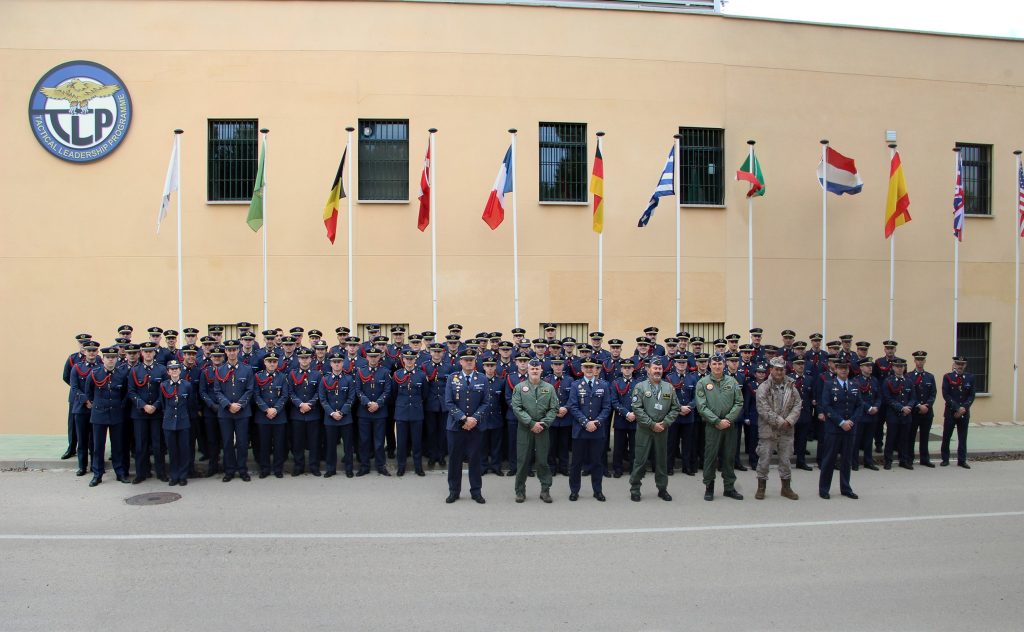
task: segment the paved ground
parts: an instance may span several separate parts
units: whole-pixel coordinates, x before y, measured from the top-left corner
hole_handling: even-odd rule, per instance
[[[445,506],[446,483],[441,473],[409,478],[316,479],[311,477],[241,481],[198,480],[181,490],[152,481],[132,487],[108,480],[93,490],[69,471],[0,472],[4,511],[0,529],[0,627],[4,630],[250,629],[675,630],[685,629],[1020,630],[1024,559],[1024,461],[976,463],[970,472],[956,467],[855,473],[853,483],[862,498],[822,500],[815,496],[817,473],[795,472],[794,488],[803,496],[797,503],[780,498],[775,479],[765,501],[752,500],[753,474],[741,472],[742,503],[720,497],[704,503],[699,480],[678,475],[669,480],[675,502],[663,503],[653,495],[648,477],[643,503],[629,502],[625,478],[606,480],[607,503],[597,503],[587,493],[576,504],[567,501],[567,479],[557,476],[552,506],[537,501],[537,479],[529,480],[530,499],[523,505],[514,504],[510,478],[485,477],[486,506],[463,500]],[[183,498],[167,505],[134,507],[123,502],[130,494],[178,490]]]

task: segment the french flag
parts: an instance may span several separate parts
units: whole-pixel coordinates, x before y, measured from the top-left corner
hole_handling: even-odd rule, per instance
[[[863,182],[857,171],[854,160],[841,154],[830,147],[826,147],[825,159],[824,163],[819,163],[817,170],[818,179],[828,191],[838,195],[847,194],[856,194],[862,191]]]
[[[511,144],[503,160],[485,207],[482,217],[483,221],[494,231],[504,220],[504,195],[513,191],[512,150]]]

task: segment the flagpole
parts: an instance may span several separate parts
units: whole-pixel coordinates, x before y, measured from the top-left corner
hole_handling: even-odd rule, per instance
[[[429,195],[430,211],[433,216],[430,220],[431,234],[431,270],[432,292],[432,330],[437,332],[438,324],[437,261],[436,232],[437,212],[435,203],[436,199],[435,185],[436,181],[436,142],[435,137],[437,128],[429,128],[429,145],[430,159],[429,170],[430,190]]]
[[[753,269],[753,235],[752,226],[753,216],[752,212],[753,206],[753,196],[747,196],[748,206],[748,324],[748,328],[754,328],[754,292]],[[757,173],[754,164],[754,140],[748,140],[748,161],[751,171]]]
[[[957,355],[957,334],[958,312],[958,289],[959,247],[960,239],[955,237],[954,242],[953,308],[953,355]],[[961,148],[955,147],[953,150],[955,154],[954,169],[954,182],[956,182],[957,170],[958,170],[960,153]]]
[[[353,288],[353,208],[352,170],[353,156],[347,156],[351,151],[352,132],[355,128],[350,126],[345,128],[347,133],[347,141],[345,153],[347,157],[348,164],[346,177],[347,181],[347,200],[348,246],[347,250],[348,264],[348,326],[354,336],[356,330],[354,319],[353,299],[354,295]]]
[[[1013,366],[1013,422],[1018,422],[1018,370],[1019,348],[1019,331],[1020,281],[1020,239],[1021,222],[1019,209],[1021,202],[1020,197],[1021,193],[1019,180],[1021,169],[1021,150],[1015,150],[1015,169],[1014,178],[1016,187],[1014,197],[1017,201],[1018,211],[1014,231],[1015,253],[1015,273],[1014,328],[1014,340],[1013,347],[1014,351]]]
[[[179,332],[183,330],[183,275],[182,252],[182,216],[181,193],[180,146],[180,140],[183,129],[175,129],[175,156],[176,162],[175,169],[178,176],[177,191],[177,266],[178,288],[178,318]]]
[[[681,134],[675,134],[674,184],[674,191],[676,203],[675,254],[675,320],[674,327],[681,327],[681,320],[681,204],[680,200],[681,196],[680,175],[681,153],[680,155]]]
[[[511,136],[512,208],[513,241],[514,295],[514,321],[515,327],[520,327],[519,310],[519,275],[518,252],[518,231],[517,208],[517,189],[515,182],[517,173],[516,160],[517,149],[516,146],[517,128],[512,128],[508,130]],[[499,190],[498,195],[502,194]]]
[[[894,336],[894,264],[895,242],[895,230],[890,237],[890,276],[889,299],[889,340],[892,340]],[[890,163],[891,165],[897,145],[894,143],[888,145],[890,152]]]
[[[269,327],[268,312],[268,266],[267,261],[268,223],[267,219],[268,215],[267,206],[267,178],[266,163],[267,137],[269,133],[269,128],[263,128],[259,130],[263,135],[263,185],[262,218],[263,222],[262,229],[263,236],[262,249],[263,289],[263,321],[265,327]]]
[[[827,150],[829,141],[823,138],[820,142],[822,146],[822,152],[821,156],[822,164],[822,268],[821,306],[822,334],[827,341],[827,327],[826,323],[827,311],[827,185],[828,179]]]
[[[598,247],[598,323],[597,325],[598,331],[603,331],[603,216],[602,219],[602,229],[599,234]],[[598,152],[603,158],[602,145],[602,140],[605,133],[599,130],[596,134],[597,138]],[[602,177],[602,199],[604,198],[603,187],[603,174]]]

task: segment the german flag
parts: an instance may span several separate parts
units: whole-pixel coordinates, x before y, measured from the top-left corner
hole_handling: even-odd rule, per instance
[[[335,241],[340,200],[346,198],[346,194],[343,184],[343,176],[348,147],[346,146],[335,177],[332,183],[331,190],[323,211],[323,219],[327,233],[327,237],[333,245]]]
[[[597,233],[603,233],[603,214],[604,210],[603,197],[603,159],[601,149],[601,140],[599,137],[597,145],[590,185],[590,191],[594,196],[593,202],[594,206],[593,215],[593,231]]]

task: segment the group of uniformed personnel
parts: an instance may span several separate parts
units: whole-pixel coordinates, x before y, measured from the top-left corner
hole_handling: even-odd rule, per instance
[[[451,324],[442,344],[431,330],[407,336],[404,327],[392,327],[388,338],[372,323],[363,342],[346,327],[336,327],[337,345],[329,346],[318,329],[266,329],[258,345],[253,324],[242,322],[237,340],[223,340],[223,326],[212,326],[202,338],[195,327],[178,332],[150,326],[147,341],[133,344],[131,325],[119,325],[114,345],[103,347],[88,334],[75,336],[80,348],[65,360],[63,376],[69,387],[68,449],[62,458],[77,457],[79,477],[91,471],[90,487],[102,483],[109,436],[112,468],[120,483],[141,483],[153,475],[175,487],[199,475],[196,453],[207,463],[204,475],[249,481],[249,450],[256,456],[259,477],[283,477],[287,454],[292,453],[292,475],[336,476],[340,460],[346,476],[391,475],[387,460],[394,457],[396,475],[404,476],[411,456],[413,472],[423,477],[425,467],[448,467],[449,504],[460,498],[463,463],[468,463],[471,498],[483,504],[482,475],[513,476],[516,502],[525,502],[527,477],[538,477],[543,502],[550,503],[553,475],[567,475],[571,501],[578,500],[584,475],[589,476],[594,498],[604,502],[603,477],[629,475],[630,499],[640,502],[643,474],[653,469],[659,497],[669,502],[668,478],[677,468],[690,477],[702,469],[706,501],[714,499],[716,473],[721,471],[724,497],[743,500],[736,488],[736,470],[757,469],[758,499],[764,498],[770,460],[777,454],[783,497],[794,499],[790,465],[809,472],[807,443],[816,439],[820,497],[829,498],[834,468],[840,471],[840,493],[854,499],[850,471],[877,468],[874,455],[881,452],[884,468],[913,469],[916,447],[920,465],[934,467],[927,444],[939,392],[944,401],[941,465],[949,465],[951,434],[957,432],[957,465],[968,469],[966,441],[975,384],[961,356],[940,380],[925,369],[926,351],[913,352],[915,370],[908,372],[894,340],[883,341],[884,356],[869,357],[870,343],[845,335],[823,345],[821,333],[797,342],[794,330],[782,330],[780,346],[762,344],[763,330],[750,328],[748,344],[736,333],[711,342],[683,331],[658,343],[658,327],[646,327],[628,356],[623,341],[592,331],[589,344],[555,336],[556,324],[544,323],[545,337],[529,340],[524,329],[515,328],[509,341],[499,332],[483,332],[463,341],[461,324]],[[134,456],[135,478],[128,474]]]

